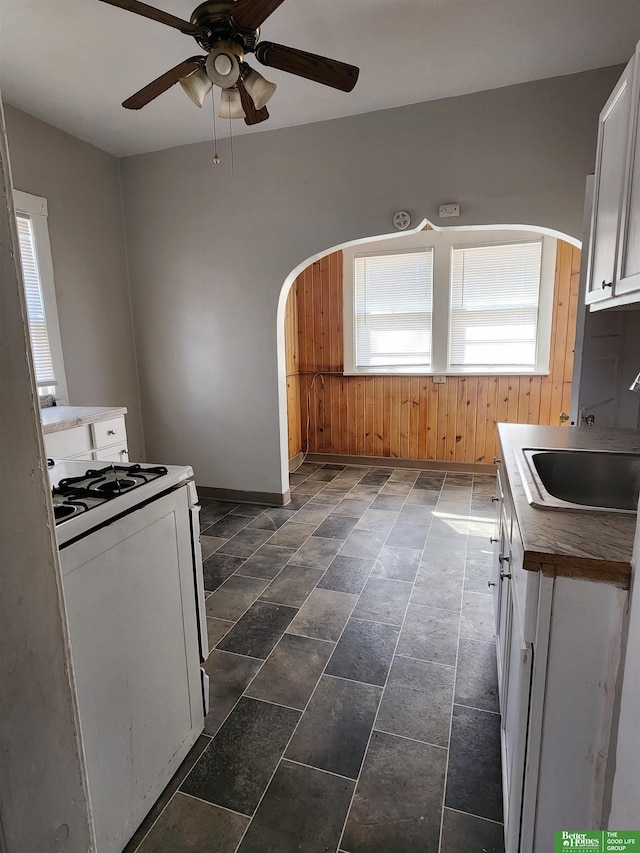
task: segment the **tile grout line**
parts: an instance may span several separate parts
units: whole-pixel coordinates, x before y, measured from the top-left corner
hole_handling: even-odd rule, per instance
[[[477,815],[471,812],[465,812],[465,811],[448,806],[447,809],[458,814],[461,814],[473,817],[480,820],[483,820],[489,823],[499,826],[504,827],[504,823],[499,821],[495,821],[489,818],[484,817],[480,815]]]
[[[456,646],[456,667],[450,719],[449,724],[447,761],[446,761],[440,821],[440,828],[438,844],[438,853],[441,851],[444,822],[445,807],[449,768],[451,752],[451,737],[455,699],[455,689],[457,680],[460,639],[462,628],[462,609],[464,597],[464,588],[466,577],[466,562],[468,551],[468,526],[467,531],[465,545],[463,580],[460,595],[461,606],[458,629],[458,634]],[[469,500],[468,514],[470,514],[471,509],[471,495],[470,493]]]
[[[316,767],[290,758],[286,758],[283,756],[280,763],[284,761],[306,768],[320,772],[338,778],[342,779],[351,783],[356,782],[352,777],[348,777],[325,769],[325,768]]]
[[[249,815],[209,801],[183,791],[178,790],[174,793],[180,793],[184,796],[202,803],[215,809],[218,808],[235,815],[250,819]]]
[[[350,802],[345,814],[345,818],[338,843],[337,848],[341,848],[344,836],[357,790],[360,781],[375,728],[393,664],[394,659],[402,633],[410,604],[415,588],[419,571],[418,567],[405,608],[402,622],[399,628],[398,633],[389,665],[371,729],[363,755]],[[428,531],[425,543],[421,551],[421,558],[419,566],[424,558],[429,536]],[[390,534],[389,532],[382,547],[385,547],[387,541]],[[406,506],[408,494],[403,502],[402,507]]]
[[[177,794],[180,790],[180,784],[169,798],[152,823],[132,853],[136,853],[141,849],[142,845],[154,828]],[[209,746],[213,738],[203,732],[198,737],[206,737],[209,741],[203,749],[194,764],[197,764],[200,758]]]
[[[374,731],[378,733],[386,734],[393,737],[397,737],[401,739],[439,749],[441,749],[448,753],[448,747],[419,739],[389,731],[384,729],[374,727]]]

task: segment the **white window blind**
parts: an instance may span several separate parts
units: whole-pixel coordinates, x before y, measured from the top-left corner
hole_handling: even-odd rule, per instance
[[[429,366],[431,362],[432,334],[433,249],[372,256],[355,257],[354,266],[355,313],[354,333],[355,369]]]
[[[16,218],[28,316],[36,382],[39,387],[56,386],[56,382],[46,321],[41,282],[37,258],[31,218],[23,214],[17,214]]]
[[[451,273],[451,301],[449,357],[451,367],[480,369],[499,366],[519,370],[535,370],[536,358],[542,251],[542,240],[516,243],[468,246],[454,246],[452,250]]]

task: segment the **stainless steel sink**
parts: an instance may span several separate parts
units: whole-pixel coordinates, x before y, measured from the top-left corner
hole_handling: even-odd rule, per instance
[[[636,514],[640,490],[640,454],[608,451],[597,451],[525,448],[516,455],[528,501],[531,505],[559,509],[575,509]]]

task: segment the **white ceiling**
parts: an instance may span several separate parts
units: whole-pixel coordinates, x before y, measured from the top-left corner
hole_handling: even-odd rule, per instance
[[[253,63],[279,86],[269,106],[270,120],[252,129],[235,120],[233,133],[257,132],[473,92],[615,64],[629,59],[640,36],[640,0],[287,0],[263,25],[261,37],[356,64],[362,69],[355,90],[347,94]],[[4,100],[118,156],[154,150],[211,138],[212,115],[209,102],[199,111],[177,85],[140,111],[126,111],[119,105],[126,97],[180,61],[201,51],[192,38],[173,29],[95,0],[0,0],[0,83]],[[156,5],[188,20],[196,0],[157,0]],[[228,123],[218,120],[218,135],[228,134]]]

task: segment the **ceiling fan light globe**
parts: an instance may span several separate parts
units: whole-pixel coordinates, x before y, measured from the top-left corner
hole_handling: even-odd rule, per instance
[[[239,61],[232,51],[222,46],[217,46],[211,50],[206,61],[206,72],[211,82],[224,89],[231,87],[235,85],[240,75],[240,66]]]
[[[257,71],[251,70],[244,79],[244,84],[247,91],[251,97],[257,110],[263,109],[276,91],[277,85],[267,80]]]
[[[207,95],[212,88],[212,83],[203,69],[199,68],[186,77],[180,79],[179,82],[182,88],[195,105],[202,108]]]
[[[246,115],[242,105],[239,91],[234,88],[222,90],[220,107],[218,113],[218,117],[222,119],[243,119]]]

